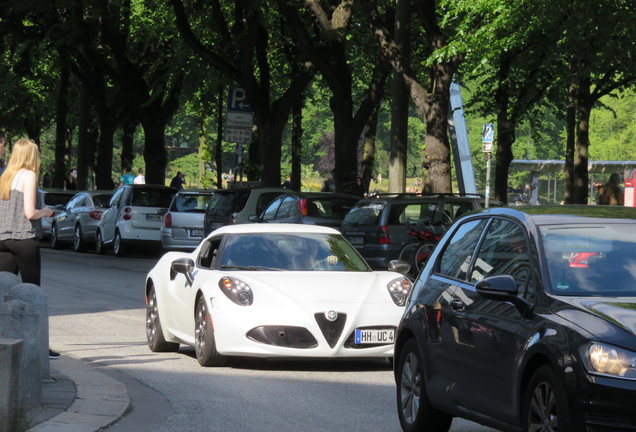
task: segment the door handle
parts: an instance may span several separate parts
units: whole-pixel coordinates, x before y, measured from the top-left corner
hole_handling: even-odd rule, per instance
[[[454,310],[462,310],[465,308],[465,304],[462,300],[456,299],[454,299],[450,301],[450,307]]]

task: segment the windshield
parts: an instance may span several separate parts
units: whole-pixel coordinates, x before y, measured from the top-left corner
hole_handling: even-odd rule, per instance
[[[255,233],[230,235],[225,243],[220,260],[220,268],[225,269],[250,270],[324,271],[352,271],[365,272],[370,270],[367,264],[346,240],[340,234],[315,234]]]
[[[600,296],[605,297],[636,296],[636,238],[636,224],[594,224],[596,225],[547,227],[541,227],[542,239],[551,280],[551,292],[558,295],[577,296]]]

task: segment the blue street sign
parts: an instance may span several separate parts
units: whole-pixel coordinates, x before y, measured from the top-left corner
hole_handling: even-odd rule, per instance
[[[484,124],[482,138],[482,142],[485,143],[493,143],[494,139],[494,125],[492,124]]]
[[[253,112],[253,109],[244,89],[240,87],[236,87],[230,89],[228,96],[228,111],[243,112]]]

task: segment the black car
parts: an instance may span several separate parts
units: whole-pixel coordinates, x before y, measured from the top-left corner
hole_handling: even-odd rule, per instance
[[[294,223],[318,225],[339,228],[344,218],[360,198],[350,194],[326,192],[294,192],[290,191],[278,197],[268,205],[258,217],[250,218],[255,222],[284,223]]]
[[[348,241],[353,245],[374,270],[387,270],[390,261],[398,259],[404,243],[413,238],[410,234],[413,225],[417,225],[418,221],[426,221],[443,228],[450,226],[457,218],[468,212],[485,207],[485,200],[483,196],[472,194],[425,194],[403,193],[401,194],[387,194],[366,198],[359,201],[345,217],[341,225],[340,230]],[[503,205],[500,201],[490,200],[489,206],[493,207]]]
[[[455,223],[440,242],[417,280],[396,335],[394,370],[397,387],[398,414],[403,430],[448,431],[453,417],[462,417],[494,428],[511,431],[619,431],[636,430],[636,215],[636,209],[616,206],[529,206],[525,207],[488,209],[463,217]]]

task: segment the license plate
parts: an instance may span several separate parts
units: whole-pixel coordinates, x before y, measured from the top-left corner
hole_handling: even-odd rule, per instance
[[[353,245],[363,245],[364,243],[364,238],[359,236],[357,237],[351,237],[349,238],[349,242]]]
[[[157,222],[161,222],[163,220],[163,216],[162,215],[152,214],[146,214],[146,219],[149,221]]]
[[[203,237],[204,233],[205,232],[201,229],[191,229],[190,232],[190,237]]]
[[[355,329],[355,344],[371,344],[394,343],[394,329]]]

